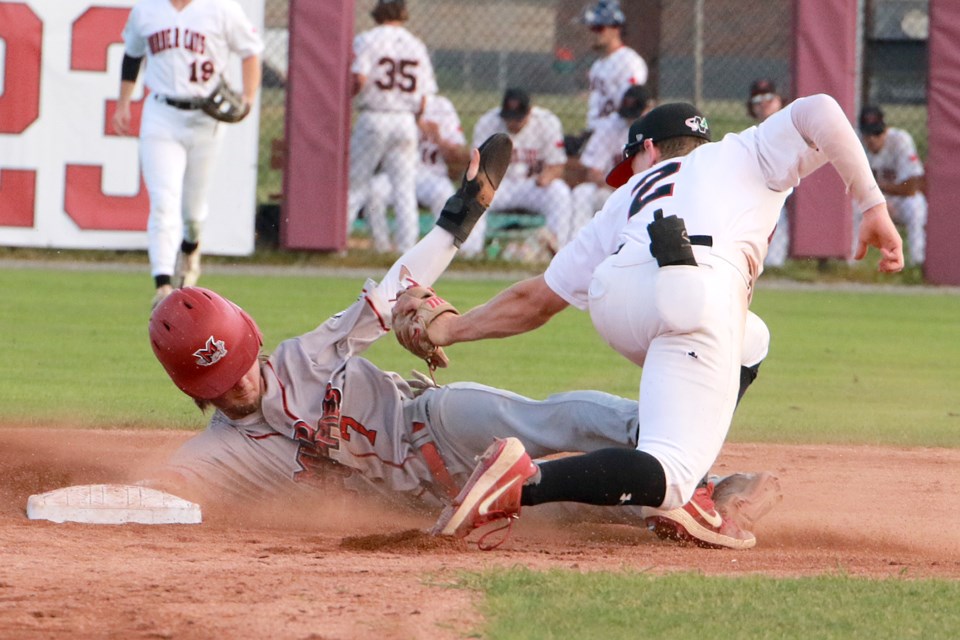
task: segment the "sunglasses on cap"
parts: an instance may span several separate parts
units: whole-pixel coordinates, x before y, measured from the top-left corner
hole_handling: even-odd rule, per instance
[[[623,160],[627,160],[637,154],[643,147],[643,140],[638,140],[640,141],[635,141],[625,144],[622,150],[622,154]]]
[[[776,98],[776,94],[772,93],[765,93],[752,96],[750,99],[750,103],[755,105],[764,102],[773,100]]]

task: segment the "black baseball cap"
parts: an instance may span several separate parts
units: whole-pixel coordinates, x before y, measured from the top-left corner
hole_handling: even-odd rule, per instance
[[[777,92],[775,83],[768,78],[758,78],[750,85],[750,97],[766,94],[776,94]]]
[[[616,188],[626,183],[633,174],[631,163],[633,157],[643,146],[643,142],[648,139],[655,143],[667,139],[684,136],[700,137],[710,142],[711,136],[707,118],[693,105],[688,103],[668,103],[654,108],[631,125],[628,135],[628,140],[623,149],[623,158],[606,177],[606,181],[609,186]]]
[[[643,85],[631,85],[625,92],[622,98],[618,113],[622,118],[633,119],[638,118],[641,114],[650,100],[649,94]]]
[[[859,119],[859,128],[864,135],[877,135],[882,133],[887,129],[884,119],[884,113],[879,107],[871,106],[865,106],[861,111]]]
[[[521,89],[517,88],[508,88],[505,93],[500,113],[500,117],[506,120],[520,120],[527,116],[530,111],[530,97],[528,93]]]

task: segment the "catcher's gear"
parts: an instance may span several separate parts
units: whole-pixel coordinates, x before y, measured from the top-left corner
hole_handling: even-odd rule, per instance
[[[209,400],[219,397],[232,388],[247,372],[257,359],[263,342],[262,334],[253,319],[241,308],[212,291],[197,286],[175,290],[158,304],[152,313],[149,324],[150,341],[155,355],[173,381],[183,392],[196,399]]]
[[[430,288],[419,286],[412,286],[399,293],[392,313],[392,325],[398,341],[407,350],[426,361],[431,370],[445,367],[449,364],[449,360],[441,348],[432,343],[428,335],[428,327],[438,317],[446,313],[460,314],[454,306],[441,298]]]
[[[478,149],[480,153],[479,169],[474,179],[468,180],[465,172],[459,189],[446,202],[436,224],[454,235],[454,243],[458,248],[468,238],[476,223],[489,206],[510,162],[513,146],[512,142],[507,134],[497,133],[488,138]]]
[[[233,89],[222,79],[215,89],[201,104],[202,110],[216,120],[227,123],[237,123],[244,119],[250,112],[250,105],[244,103],[241,94]]]

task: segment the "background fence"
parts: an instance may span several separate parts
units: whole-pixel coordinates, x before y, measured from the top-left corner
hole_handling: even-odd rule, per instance
[[[581,21],[585,0],[496,0],[480,3],[463,0],[408,0],[410,19],[406,26],[426,43],[433,60],[440,92],[450,98],[458,110],[468,142],[477,117],[499,105],[505,88],[518,85],[531,93],[534,103],[549,109],[559,117],[566,133],[579,133],[585,126],[588,68],[597,56],[591,49],[591,33]],[[694,102],[707,114],[716,134],[750,126],[745,104],[751,82],[758,77],[770,78],[789,101],[793,0],[768,0],[746,4],[741,0],[631,0],[622,4],[628,20],[623,39],[644,57],[652,73],[648,85],[656,101],[686,100]],[[926,159],[927,0],[863,0],[860,50],[861,102],[882,105],[889,125],[904,128],[914,136],[921,158]],[[266,0],[265,43],[258,202],[274,202],[283,182],[274,142],[282,138],[287,64],[288,0]],[[375,26],[369,14],[375,0],[356,0],[355,29],[357,33]]]

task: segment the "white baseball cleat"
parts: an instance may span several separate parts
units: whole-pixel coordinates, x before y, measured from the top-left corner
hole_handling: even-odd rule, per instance
[[[201,252],[199,247],[191,253],[185,255],[181,253],[179,263],[180,269],[178,269],[181,275],[180,282],[180,287],[191,287],[196,285],[199,279],[201,272]]]

